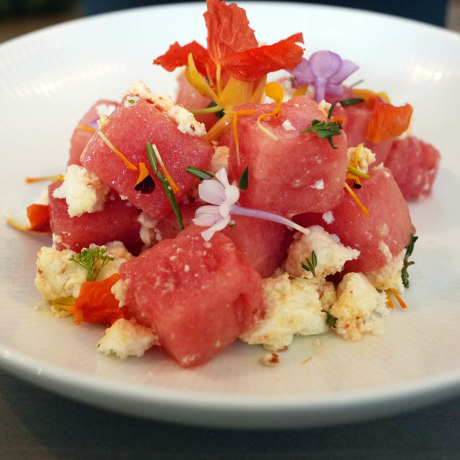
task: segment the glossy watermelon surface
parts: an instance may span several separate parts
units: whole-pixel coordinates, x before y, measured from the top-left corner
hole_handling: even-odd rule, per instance
[[[180,189],[175,198],[180,201],[197,180],[184,170],[188,165],[204,169],[208,164],[214,151],[212,147],[200,138],[178,130],[176,122],[167,115],[145,100],[140,99],[135,106],[125,107],[122,103],[111,116],[109,121],[101,130],[106,137],[134,166],[141,162],[145,163],[153,177],[147,156],[146,143],[156,144],[167,170]],[[162,219],[170,212],[171,206],[160,182],[154,177],[156,186],[152,193],[144,194],[134,188],[138,178],[138,171],[129,169],[117,155],[97,134],[91,138],[82,155],[82,163],[86,169],[96,174],[100,179],[153,218]]]
[[[302,225],[306,226],[318,224],[322,226],[330,233],[338,236],[342,244],[349,246],[360,251],[359,257],[355,260],[347,262],[345,266],[345,271],[366,272],[379,269],[388,263],[388,255],[394,256],[400,253],[409,243],[411,234],[415,231],[410,218],[408,206],[391,173],[387,168],[377,167],[370,170],[370,178],[364,181],[361,190],[354,190],[359,199],[369,212],[367,217],[347,191],[343,191],[340,203],[329,214],[306,214],[297,216],[295,220]]]
[[[233,133],[229,130],[224,139],[230,146],[230,167],[232,177],[237,180],[245,168],[249,166],[249,185],[247,190],[241,193],[240,202],[245,206],[274,212],[287,217],[306,212],[321,212],[330,209],[339,202],[347,168],[347,141],[344,132],[332,138],[335,148],[330,146],[327,139],[320,139],[317,134],[309,132],[300,133],[310,126],[313,120],[328,121],[315,102],[306,96],[300,96],[282,104],[280,116],[261,121],[263,128],[270,131],[271,136],[257,124],[259,114],[273,112],[274,104],[248,104],[238,108],[242,110],[256,110],[256,116],[238,116],[239,158]]]
[[[260,276],[255,269],[242,260],[233,242],[221,233],[216,233],[210,242],[205,242],[200,233],[201,229],[192,224],[175,238],[165,240],[145,251],[138,257],[123,264],[120,269],[121,278],[128,284],[127,301],[129,310],[140,323],[153,328],[159,336],[162,347],[184,367],[190,367],[205,363],[221,350],[230,344],[244,331],[251,327],[262,313],[262,288]]]
[[[72,135],[70,143],[70,148],[68,165],[74,164],[81,165],[80,157],[84,149],[94,133],[90,130],[94,128],[94,126],[90,126],[95,123],[99,117],[99,111],[104,108],[104,106],[110,107],[111,106],[117,107],[119,102],[101,99],[91,106],[79,122]]]
[[[50,221],[51,229],[58,239],[56,243],[57,250],[70,249],[79,252],[84,248],[88,248],[91,243],[102,245],[114,241],[121,241],[131,253],[138,254],[143,246],[139,235],[140,227],[138,220],[138,210],[127,201],[120,198],[117,194],[113,193],[107,196],[103,210],[91,213],[85,213],[78,217],[70,217],[68,213],[68,207],[65,199],[53,198],[53,192],[62,182],[55,182],[49,186],[50,208]]]
[[[413,136],[410,136],[405,138],[396,140],[391,149],[385,164],[391,171],[406,200],[415,200],[424,198],[430,195],[432,190],[433,184],[436,177],[440,161],[440,155],[438,150],[431,145]]]

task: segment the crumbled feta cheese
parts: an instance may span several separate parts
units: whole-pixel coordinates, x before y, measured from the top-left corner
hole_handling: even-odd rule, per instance
[[[368,172],[369,165],[375,161],[375,154],[369,149],[363,146],[358,146],[356,147],[352,147],[348,148],[347,153],[349,163],[354,164],[356,162],[357,169],[364,173]],[[357,151],[357,159],[355,161],[355,157]]]
[[[77,298],[79,294],[82,283],[87,280],[87,272],[82,266],[68,259],[77,253],[67,249],[60,251],[50,247],[42,247],[37,256],[37,272],[35,280],[35,284],[44,299],[52,302],[65,299],[72,297]],[[121,264],[133,257],[125,248],[121,242],[114,242],[107,244],[107,254],[111,255],[114,259],[106,264],[102,269],[98,276],[98,280],[102,280],[107,279],[115,273],[119,273],[119,268]],[[90,248],[98,247],[90,244]]]
[[[322,219],[328,224],[329,224],[333,223],[335,219],[333,215],[332,211],[328,211],[322,215]]]
[[[118,320],[110,327],[106,329],[105,334],[100,340],[97,345],[99,351],[107,355],[113,354],[120,359],[125,359],[130,356],[140,357],[150,348],[155,345],[159,346],[159,341],[158,337],[152,329],[140,325],[134,320],[127,320],[123,318]]]
[[[327,102],[324,99],[319,103],[318,108],[324,115],[326,117],[328,117],[329,111],[331,107],[331,104]]]
[[[325,333],[328,329],[326,322],[326,316],[320,296],[319,284],[303,278],[290,279],[286,273],[276,278],[268,278],[263,280],[265,316],[255,327],[241,336],[241,340],[250,344],[262,344],[268,351],[277,351],[291,344],[294,335],[311,335]]]
[[[260,357],[260,363],[267,367],[274,367],[278,365],[279,363],[279,355],[275,353],[266,353]]]
[[[354,341],[361,339],[363,334],[370,333],[377,335],[382,335],[384,328],[384,317],[388,315],[388,310],[386,306],[386,298],[384,293],[379,293],[372,285],[364,275],[360,273],[348,273],[343,278],[337,289],[337,302],[327,311],[337,319],[333,329],[336,333],[346,339]]]
[[[35,284],[44,299],[50,301],[54,301],[71,297],[77,298],[82,284],[87,278],[87,274],[85,269],[75,262],[69,261],[69,257],[75,254],[73,251],[69,250],[58,251],[55,249],[47,247],[42,247],[37,256],[37,272],[35,280]]]
[[[155,94],[141,81],[134,81],[131,86],[130,90],[128,94],[136,95],[154,104],[159,109],[166,113],[169,117],[177,123],[178,130],[184,133],[187,133],[194,136],[201,137],[206,134],[206,129],[204,124],[197,121],[192,113],[181,105],[175,105],[172,100],[171,97],[165,94]]]
[[[61,186],[54,190],[53,197],[58,198],[65,199],[68,206],[68,212],[70,217],[80,216],[84,213],[89,213],[99,211],[103,209],[106,196],[109,192],[110,188],[102,182],[96,175],[82,167],[77,165],[69,165],[63,182]]]
[[[376,289],[381,290],[394,289],[400,293],[404,292],[404,286],[402,282],[401,274],[404,264],[405,249],[399,254],[392,258],[386,265],[379,269],[374,271],[363,273]]]
[[[160,232],[157,228],[158,221],[152,218],[145,213],[141,212],[138,217],[137,221],[141,224],[140,233],[140,237],[146,248],[153,246],[157,242],[161,241],[162,237]]]
[[[308,235],[299,232],[294,235],[294,240],[288,250],[288,254],[285,263],[285,270],[292,276],[299,277],[320,279],[330,275],[341,271],[346,261],[356,259],[359,255],[360,251],[346,247],[338,242],[320,226],[312,226]],[[302,263],[305,263],[306,258],[311,259],[312,250],[314,251],[317,259],[317,264],[315,270],[315,275],[302,267]]]
[[[210,168],[209,172],[214,175],[221,169],[223,168],[228,172],[229,149],[227,146],[214,146],[214,153],[210,163]]]
[[[282,128],[283,127],[285,131],[296,131],[296,130],[290,121],[291,120],[286,119],[282,124]]]
[[[321,180],[317,180],[312,186],[311,184],[311,188],[319,190],[323,190],[324,188],[324,183],[323,179],[319,179]]]

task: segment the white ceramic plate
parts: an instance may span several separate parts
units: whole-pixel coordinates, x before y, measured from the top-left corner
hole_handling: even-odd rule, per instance
[[[409,309],[392,311],[384,337],[368,337],[358,343],[349,343],[333,336],[323,337],[319,346],[313,338],[299,338],[281,357],[281,363],[274,369],[258,364],[262,349],[236,343],[205,366],[185,371],[158,352],[149,352],[144,358],[120,361],[100,355],[94,347],[103,331],[92,325],[75,326],[71,320],[56,320],[32,308],[41,301],[34,287],[35,255],[40,246],[50,243],[44,238],[20,233],[2,224],[0,241],[1,275],[0,298],[0,365],[19,376],[64,395],[115,410],[161,420],[226,427],[270,427],[309,426],[358,420],[420,406],[460,392],[459,287],[460,275],[460,215],[458,203],[460,176],[460,157],[458,153],[458,119],[460,72],[460,35],[414,22],[354,10],[285,3],[244,3],[258,40],[272,43],[299,31],[304,33],[307,54],[319,49],[331,49],[362,66],[353,79],[365,79],[365,87],[387,91],[396,105],[409,101],[415,108],[415,133],[438,147],[442,153],[442,165],[432,198],[410,207],[419,236],[414,257],[416,265],[411,268],[411,288],[404,297]],[[176,39],[183,44],[195,39],[205,44],[204,3],[140,9],[94,17],[59,25],[0,45],[1,145],[1,207],[21,211],[39,194],[41,186],[24,186],[24,177],[61,173],[66,162],[70,136],[77,120],[96,99],[119,97],[133,79],[142,79],[158,92],[173,92],[174,81],[168,73],[152,65],[153,58],[163,53]]]

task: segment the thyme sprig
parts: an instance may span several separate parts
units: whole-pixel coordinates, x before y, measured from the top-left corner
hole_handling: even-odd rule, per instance
[[[402,282],[404,286],[404,287],[408,288],[409,286],[409,279],[408,268],[409,266],[414,264],[414,262],[408,260],[411,255],[412,255],[414,248],[415,243],[419,237],[412,234],[411,233],[411,238],[409,244],[406,248],[406,251],[403,262],[403,267],[401,273]]]
[[[87,274],[87,281],[95,281],[100,273],[103,267],[109,263],[109,262],[114,260],[114,258],[106,253],[107,249],[104,247],[98,247],[96,248],[87,249],[85,248],[81,250],[80,254],[76,254],[69,257],[69,260],[75,262],[81,266],[86,270]]]
[[[155,175],[158,179],[162,185],[167,196],[170,202],[179,225],[180,230],[184,229],[181,212],[180,212],[178,204],[176,200],[171,186],[164,174],[159,170],[158,166],[158,162],[156,156],[159,155],[158,150],[155,144],[152,145],[149,141],[146,144],[148,158],[151,166]]]
[[[311,272],[315,277],[315,270],[317,266],[317,257],[314,250],[311,253],[311,259],[306,258],[304,263],[301,264],[302,266],[305,270]]]

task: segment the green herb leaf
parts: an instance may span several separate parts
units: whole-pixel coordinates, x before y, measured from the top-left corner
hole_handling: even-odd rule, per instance
[[[403,267],[401,272],[401,276],[403,285],[407,288],[409,287],[409,279],[408,268],[409,266],[414,264],[414,262],[408,260],[411,255],[412,255],[414,248],[415,243],[419,237],[412,234],[411,233],[411,238],[409,244],[406,248],[406,251],[403,262]]]
[[[327,316],[326,319],[326,323],[329,327],[334,328],[336,327],[336,323],[338,318],[332,315],[328,312],[324,310]]]
[[[360,98],[350,98],[348,99],[344,99],[339,101],[340,104],[344,107],[355,105],[359,103],[361,103],[365,101],[364,99]]]
[[[315,271],[317,264],[317,257],[314,251],[314,249],[311,254],[311,259],[310,261],[307,257],[305,260],[305,263],[300,264],[302,265],[302,266],[305,270],[311,272],[315,277]]]
[[[170,184],[165,176],[158,169],[158,164],[156,159],[155,154],[156,145],[148,142],[146,144],[148,158],[155,175],[159,179],[170,202],[179,225],[181,231],[184,227],[181,213]]]
[[[211,101],[207,107],[208,108],[215,108],[216,111],[214,112],[217,118],[221,119],[224,115],[224,111],[222,106],[218,105],[215,101]]]
[[[187,172],[200,180],[208,180],[213,178],[214,176],[210,173],[204,170],[194,167],[189,166],[185,168]]]
[[[332,148],[338,148],[333,145],[332,138],[334,136],[340,135],[340,131],[342,127],[339,123],[335,122],[324,122],[316,119],[312,121],[311,126],[301,131],[301,133],[311,132],[316,134],[319,138],[323,139],[327,139]]]
[[[248,169],[249,167],[247,166],[241,175],[239,181],[239,188],[242,190],[247,190],[248,186]]]
[[[80,254],[72,255],[69,259],[70,261],[74,261],[85,269],[87,273],[87,281],[95,281],[103,267],[109,262],[115,259],[111,256],[106,254],[107,249],[104,247],[98,247],[90,249],[83,248]]]
[[[327,118],[329,119],[327,120],[330,120],[332,116],[333,111],[337,103],[337,101],[335,101],[331,106],[329,110]]]

